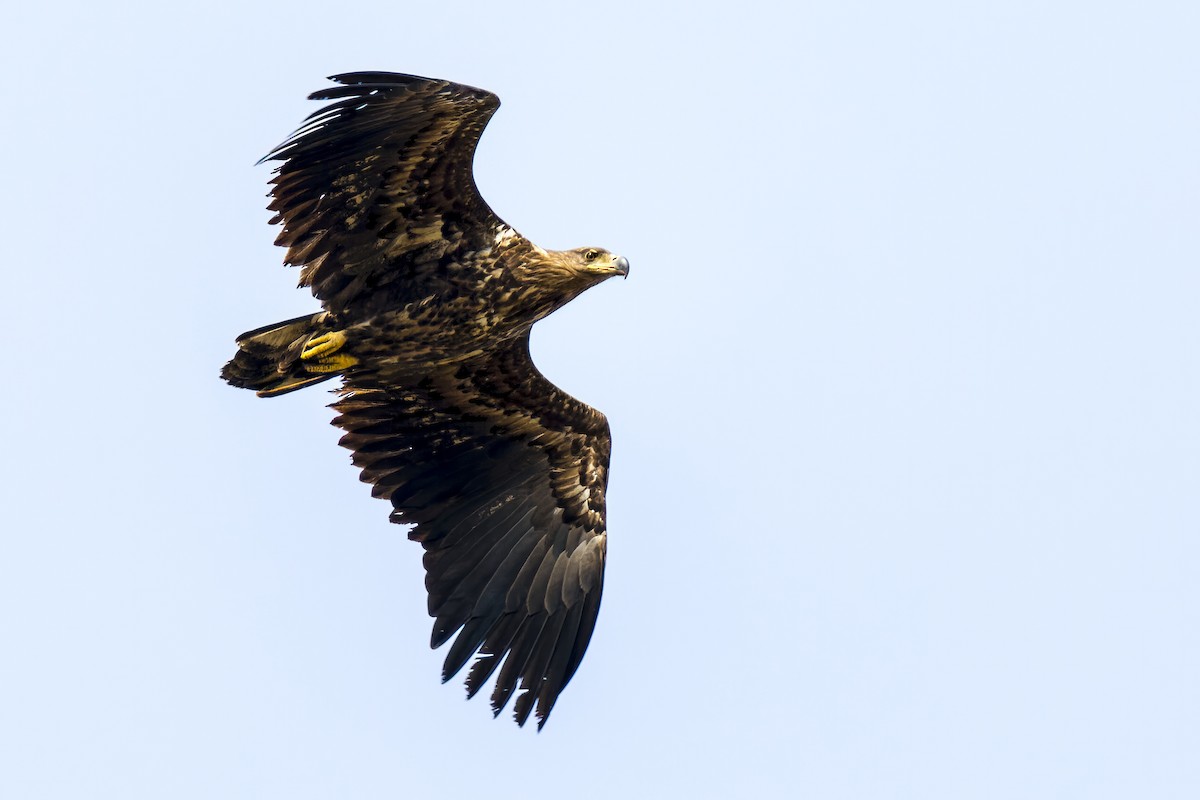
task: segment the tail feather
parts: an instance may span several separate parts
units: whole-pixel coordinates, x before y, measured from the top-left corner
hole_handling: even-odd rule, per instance
[[[221,376],[231,385],[256,391],[259,396],[267,397],[281,395],[337,376],[336,372],[311,373],[307,369],[299,357],[308,341],[316,335],[329,331],[328,313],[322,312],[270,325],[244,333],[236,339],[240,351],[222,369]]]

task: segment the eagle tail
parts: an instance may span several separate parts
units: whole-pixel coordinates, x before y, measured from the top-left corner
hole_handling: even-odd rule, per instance
[[[339,335],[329,324],[329,313],[320,312],[246,332],[237,338],[238,352],[222,369],[221,376],[231,385],[256,391],[260,397],[278,396],[334,377],[354,361],[342,353],[328,357],[329,347],[326,341]],[[326,340],[325,346],[317,346],[318,339]]]

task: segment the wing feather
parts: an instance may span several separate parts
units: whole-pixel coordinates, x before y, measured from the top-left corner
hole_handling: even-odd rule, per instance
[[[508,650],[522,620],[515,614],[503,614],[489,630],[479,652],[479,657],[472,666],[465,681],[469,698],[473,698],[486,684],[502,661],[503,656]]]
[[[537,693],[537,703],[536,714],[540,721],[539,727],[544,724],[557,699],[558,694],[550,689],[561,681],[571,667],[573,646],[579,634],[579,629],[584,617],[585,607],[581,602],[569,607],[559,636],[554,648],[549,662],[544,670],[544,678]]]
[[[544,621],[521,676],[521,686],[528,690],[519,695],[515,700],[513,713],[518,725],[523,726],[527,720],[537,698],[546,688],[548,668],[567,618],[568,614],[538,614]],[[539,720],[539,729],[545,721]]]
[[[491,699],[491,706],[494,714],[499,715],[515,691],[529,661],[545,623],[545,615],[537,615],[532,617],[526,616],[522,618],[497,677]]]

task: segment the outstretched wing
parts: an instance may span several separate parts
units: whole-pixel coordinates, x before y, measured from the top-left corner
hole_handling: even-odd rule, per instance
[[[429,373],[415,385],[398,386],[385,374],[354,370],[347,377],[334,423],[348,431],[340,443],[354,451],[353,459],[376,496],[392,500],[394,522],[416,524],[409,537],[423,543],[430,614],[436,618],[431,643],[436,649],[456,635],[444,661],[443,680],[449,680],[478,652],[465,684],[473,697],[502,663],[491,700],[497,716],[521,682],[514,708],[516,721],[523,726],[535,702],[540,728],[578,666],[591,637],[600,603],[606,553],[605,498],[610,448],[609,428],[605,416],[556,388],[538,372],[529,355],[527,336],[503,350]]]
[[[486,91],[446,81],[385,72],[361,72],[331,76],[340,85],[311,94],[310,99],[335,101],[311,115],[302,127],[263,159],[282,161],[272,182],[272,223],[284,223],[276,243],[288,248],[284,263],[302,266],[301,285],[310,285],[315,295],[335,311],[372,299],[387,298],[389,286],[400,288],[423,268],[430,269],[449,253],[476,251],[488,246],[501,223],[479,194],[472,173],[473,156],[481,133],[500,103],[496,96]]]

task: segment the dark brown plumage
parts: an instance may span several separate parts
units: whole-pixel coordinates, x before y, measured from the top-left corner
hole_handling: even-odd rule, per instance
[[[315,93],[311,99],[332,100],[264,160],[279,160],[270,208],[284,227],[277,240],[325,310],[246,333],[222,375],[229,382],[270,397],[342,375],[334,423],[347,431],[341,440],[376,496],[392,501],[391,521],[415,525],[409,536],[422,543],[435,649],[451,640],[442,675],[447,681],[477,655],[465,681],[471,697],[498,671],[491,706],[497,715],[517,690],[515,718],[522,726],[534,710],[541,726],[579,665],[595,626],[606,564],[605,502],[610,446],[609,425],[602,414],[562,392],[540,374],[528,354],[530,326],[593,285],[629,271],[627,261],[599,248],[547,252],[522,237],[493,213],[477,192],[471,167],[477,141],[500,101],[488,92],[454,83],[391,73],[351,73],[331,78],[340,85]]]

